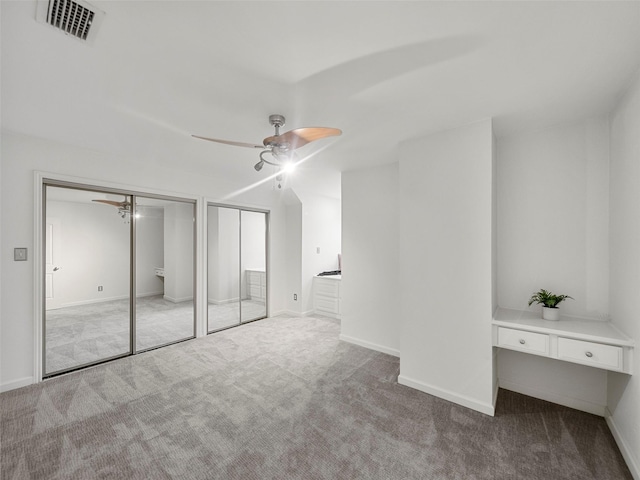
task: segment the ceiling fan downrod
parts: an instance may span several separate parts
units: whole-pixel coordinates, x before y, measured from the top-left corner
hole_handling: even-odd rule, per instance
[[[275,129],[275,136],[279,136],[280,135],[279,131],[280,127],[284,126],[285,124],[285,118],[283,115],[277,114],[273,114],[269,116],[269,122]]]

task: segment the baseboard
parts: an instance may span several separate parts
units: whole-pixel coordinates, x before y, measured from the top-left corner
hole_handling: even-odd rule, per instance
[[[498,382],[495,382],[493,395],[493,399],[492,399],[494,411],[495,413],[495,409],[497,404],[497,400],[499,392],[499,386]]]
[[[299,312],[285,309],[280,311],[279,314],[283,314],[290,315],[296,317],[306,317],[310,316],[314,314],[314,310],[303,312]]]
[[[85,305],[98,304],[111,301],[122,300],[128,299],[130,295],[124,295],[122,296],[117,296],[79,301],[66,303],[56,307],[47,309],[47,311],[51,310],[55,310],[68,307],[72,307]],[[163,290],[158,292],[152,292],[137,294],[136,297],[139,298],[150,297],[152,296],[163,295]]]
[[[336,313],[321,310],[315,309],[311,312],[317,315],[323,316],[336,319],[341,320],[341,315]]]
[[[608,408],[605,408],[605,419],[620,451],[632,475],[635,480],[640,480],[640,459],[634,458],[633,451],[626,442],[615,422],[611,413]]]
[[[399,350],[377,344],[370,342],[346,335],[340,333],[339,339],[348,343],[350,343],[393,356],[397,357],[401,356]]]
[[[163,299],[169,301],[173,303],[180,303],[193,300],[193,296],[186,297],[174,298],[164,294]]]
[[[12,390],[33,384],[33,377],[25,377],[20,379],[9,382],[8,383],[0,384],[0,393]]]
[[[163,295],[164,291],[160,291],[156,292],[138,293],[137,292],[136,297],[139,298],[149,297]],[[127,298],[129,297],[124,297]]]
[[[212,299],[208,299],[208,303],[211,304],[216,305],[220,305],[232,303],[237,303],[241,300],[240,299],[239,297],[235,297],[235,298],[219,300]]]
[[[65,303],[58,306],[54,308],[50,308],[46,309],[47,311],[51,310],[55,310],[68,307],[72,307],[86,305],[97,304],[105,302],[127,299],[129,298],[128,294],[123,296],[117,296],[95,299],[85,300]]]
[[[499,379],[499,387],[504,389],[554,403],[585,412],[604,417],[606,406],[593,403],[575,398],[568,397],[551,392],[508,381]]]
[[[495,412],[495,409],[493,405],[481,402],[469,397],[444,389],[423,383],[423,382],[409,378],[403,375],[399,375],[398,379],[398,383],[421,391],[429,394],[471,409],[490,416],[494,416]]]

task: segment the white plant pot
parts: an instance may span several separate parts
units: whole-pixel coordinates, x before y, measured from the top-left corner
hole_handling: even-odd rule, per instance
[[[559,312],[559,308],[555,308],[543,307],[543,319],[548,320],[556,321],[559,320],[560,313]]]

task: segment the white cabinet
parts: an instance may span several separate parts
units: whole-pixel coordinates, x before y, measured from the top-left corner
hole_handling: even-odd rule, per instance
[[[247,294],[248,299],[264,302],[267,295],[266,291],[267,287],[266,278],[266,273],[264,270],[248,269],[245,272],[246,276]]]
[[[632,374],[632,358],[634,347],[634,341],[618,330],[611,322],[574,318],[562,318],[558,321],[543,320],[534,313],[507,309],[498,309],[493,322],[493,346],[534,354],[608,370]]]
[[[560,337],[558,339],[558,358],[560,359],[606,369],[619,371],[623,370],[623,348],[618,346],[609,345]]]
[[[341,314],[340,301],[340,291],[341,275],[332,275],[330,276],[315,276],[313,279],[313,297],[314,311],[319,314],[339,319]]]
[[[548,356],[549,352],[549,336],[547,335],[514,329],[498,327],[498,341],[497,346],[522,351],[529,353]]]

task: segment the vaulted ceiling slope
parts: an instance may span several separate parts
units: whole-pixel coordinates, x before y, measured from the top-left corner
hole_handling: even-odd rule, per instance
[[[237,175],[252,174],[257,152],[195,140],[190,133],[254,143],[273,133],[266,119],[270,113],[283,113],[287,118],[286,129],[304,126],[331,126],[343,129],[343,136],[304,147],[307,153],[318,151],[308,166],[344,170],[395,161],[394,148],[401,141],[492,116],[498,137],[607,112],[640,67],[640,2],[528,2],[314,1],[285,2],[95,1],[89,2],[107,13],[92,46],[36,22],[36,1],[2,1],[2,128],[89,148],[148,158],[163,165],[188,157],[197,168]]]

